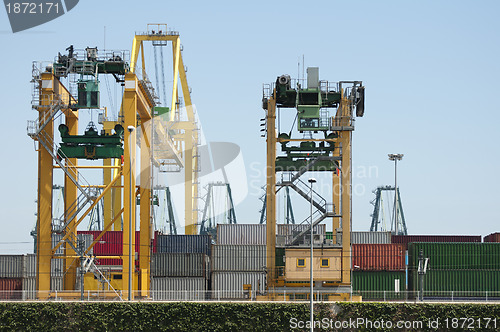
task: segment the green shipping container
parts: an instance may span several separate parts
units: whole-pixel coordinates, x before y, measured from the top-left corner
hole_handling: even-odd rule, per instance
[[[424,276],[424,298],[427,297],[455,299],[475,297],[488,298],[500,298],[500,270],[434,270],[430,269]],[[409,289],[413,290],[415,295],[419,289],[418,282],[418,273],[415,271],[410,274],[409,281]]]
[[[406,284],[406,275],[405,271],[352,271],[352,287],[354,293],[362,295],[362,298],[368,300],[392,300],[403,299],[405,298]]]
[[[500,243],[410,243],[408,247],[409,257],[409,270],[412,271],[418,269],[418,258],[420,250],[423,249],[424,258],[429,258],[428,268],[435,270],[467,270],[471,269],[484,270],[500,270]]]

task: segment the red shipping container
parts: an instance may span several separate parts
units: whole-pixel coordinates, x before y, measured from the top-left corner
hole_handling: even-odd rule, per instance
[[[417,242],[442,242],[453,243],[473,242],[482,243],[482,238],[479,234],[478,236],[470,235],[391,235],[391,242],[393,243],[404,244],[406,250],[408,247],[408,243]]]
[[[401,244],[352,244],[352,260],[353,270],[380,271],[398,271],[405,270],[405,246]]]
[[[500,233],[498,232],[487,235],[487,236],[484,237],[484,242],[489,242],[500,243]]]
[[[123,235],[122,231],[107,231],[99,240],[94,247],[94,255],[99,256],[121,256],[123,252]],[[96,265],[122,265],[122,259],[98,258],[96,261]],[[140,232],[135,232],[135,251],[138,255],[140,244]],[[88,234],[93,234],[94,239],[98,237],[101,231],[80,231],[77,233]],[[136,261],[136,265],[138,265],[138,261]]]
[[[22,278],[0,278],[0,300],[22,300]]]

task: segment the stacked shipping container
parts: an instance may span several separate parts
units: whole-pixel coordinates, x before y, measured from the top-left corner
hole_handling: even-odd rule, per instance
[[[217,245],[213,245],[212,260],[212,297],[220,299],[241,299],[246,296],[243,290],[243,284],[251,284],[253,294],[263,290],[265,286],[265,275],[263,272],[266,266],[266,240],[265,225],[237,224],[229,225],[217,225]]]
[[[210,256],[212,244],[211,236],[207,235],[164,235],[156,234],[155,238],[156,249],[152,257],[151,273],[152,277],[151,290],[152,298],[156,300],[204,300],[206,296],[207,285],[209,281],[210,271]]]
[[[18,300],[22,299],[22,285],[23,265],[24,255],[0,255],[0,300]]]
[[[480,234],[479,236],[463,235],[392,235],[391,239],[392,243],[404,244],[407,250],[409,243],[420,242],[432,242],[455,243],[470,243],[468,242],[477,243],[481,243],[482,240]]]
[[[352,283],[353,291],[358,292],[365,299],[399,299],[403,298],[406,287],[405,256],[405,250],[404,245],[398,244],[377,244],[371,243],[361,244],[352,244],[352,264],[353,268],[352,279]]]
[[[418,257],[421,250],[424,258],[428,258],[427,272],[424,277],[424,296],[431,297],[468,297],[475,296],[480,297],[490,296],[500,297],[500,243],[409,243],[409,262],[408,266],[411,289],[418,292]]]

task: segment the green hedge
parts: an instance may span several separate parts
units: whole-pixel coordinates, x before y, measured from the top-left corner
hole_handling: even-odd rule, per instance
[[[299,322],[305,323],[309,318],[309,311],[307,303],[200,303],[182,302],[174,303],[140,302],[125,303],[113,302],[87,302],[5,302],[0,304],[0,331],[191,331],[274,331],[302,331],[308,329]],[[323,325],[315,331],[373,331],[433,331],[463,330],[488,331],[500,330],[500,305],[484,304],[423,304],[401,303],[344,303],[328,304],[315,305],[315,319]],[[393,324],[399,321],[412,323],[418,321],[422,321],[422,329],[417,325],[404,328],[388,327],[389,320]],[[475,327],[470,329],[460,327],[453,329],[453,318],[469,318],[467,327]],[[437,320],[441,323],[437,329],[428,327],[428,322]],[[489,327],[485,328],[486,318],[496,319],[496,330],[491,320]],[[343,328],[339,329],[339,324],[344,324]],[[448,326],[444,321],[448,317]],[[365,319],[363,324],[359,319]],[[354,321],[360,325],[353,325]],[[482,326],[478,328],[480,322]]]

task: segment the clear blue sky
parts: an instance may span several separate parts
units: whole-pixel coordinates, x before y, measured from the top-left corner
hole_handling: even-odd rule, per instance
[[[25,32],[12,34],[5,11],[0,10],[2,82],[1,96],[3,113],[0,212],[0,253],[27,252],[33,248],[29,232],[34,224],[37,172],[37,160],[32,141],[26,134],[26,121],[37,117],[30,105],[31,61],[50,60],[70,44],[78,48],[89,46],[103,47],[103,30],[106,25],[106,49],[130,49],[135,31],[144,31],[147,23],[163,22],[180,32],[193,100],[197,107],[207,140],[233,142],[241,147],[250,182],[252,178],[251,163],[265,163],[265,142],[259,135],[259,119],[265,114],[261,108],[262,84],[273,82],[277,75],[288,73],[296,77],[298,59],[304,55],[306,66],[319,66],[322,80],[362,80],[366,87],[366,109],[364,117],[358,119],[353,137],[354,186],[357,191],[353,198],[353,229],[369,229],[374,187],[393,183],[393,164],[387,160],[387,153],[405,153],[404,159],[399,165],[399,182],[409,232],[413,234],[487,234],[499,230],[497,206],[500,199],[498,167],[500,132],[497,128],[500,118],[497,96],[500,75],[498,1],[318,1],[308,4],[303,1],[107,1],[83,0],[69,13],[51,22]],[[246,223],[258,222],[260,203],[249,185],[249,197],[236,208],[239,221]],[[377,169],[366,176],[356,170]]]

